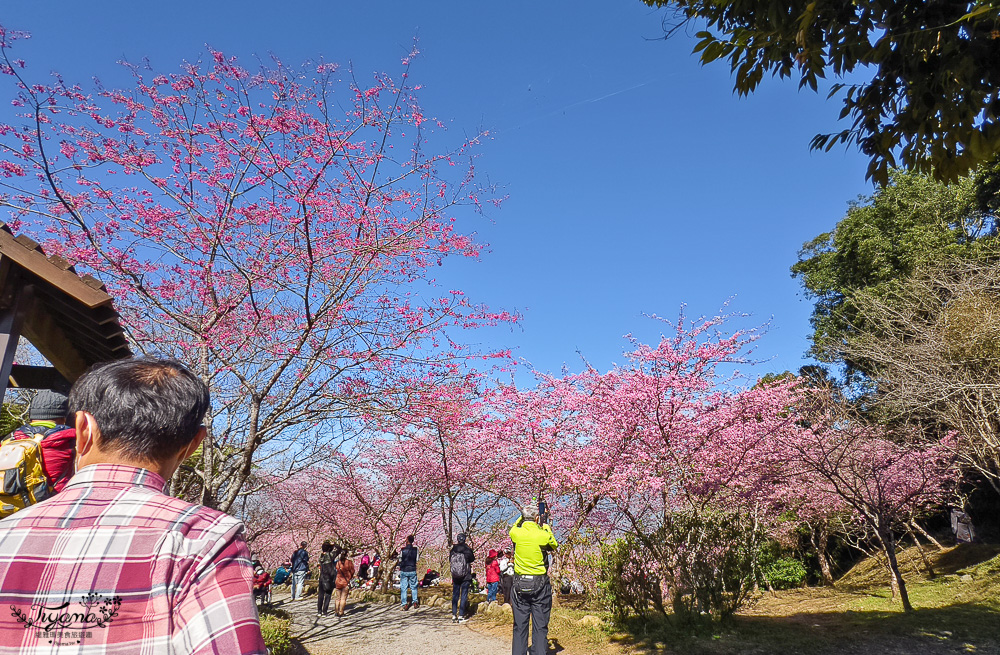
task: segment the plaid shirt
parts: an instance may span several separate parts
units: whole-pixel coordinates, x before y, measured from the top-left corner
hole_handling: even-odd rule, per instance
[[[266,653],[252,591],[252,569],[241,523],[228,515],[163,494],[165,480],[146,469],[98,463],[80,470],[59,495],[0,520],[0,654],[149,654]]]

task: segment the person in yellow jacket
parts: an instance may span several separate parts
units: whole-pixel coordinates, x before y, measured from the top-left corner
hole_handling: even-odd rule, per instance
[[[525,655],[528,651],[529,618],[532,630],[530,655],[544,655],[547,651],[547,635],[552,602],[552,591],[547,572],[547,553],[557,548],[558,544],[549,525],[538,525],[538,508],[529,504],[523,508],[521,517],[510,530],[509,535],[515,547],[514,556],[514,577],[512,587],[512,605],[514,622],[512,644],[512,655]]]

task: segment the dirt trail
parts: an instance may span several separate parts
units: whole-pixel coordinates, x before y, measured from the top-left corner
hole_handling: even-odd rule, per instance
[[[423,606],[403,612],[397,604],[388,605],[349,600],[345,616],[339,619],[335,616],[318,617],[316,613],[316,595],[291,603],[289,593],[278,591],[274,597],[274,606],[290,613],[293,618],[292,633],[311,655],[496,655],[510,652],[510,641],[474,632],[466,625],[451,623],[450,608]]]

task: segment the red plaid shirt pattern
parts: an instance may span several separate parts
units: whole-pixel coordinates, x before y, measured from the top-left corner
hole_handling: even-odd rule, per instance
[[[97,463],[79,471],[60,494],[0,521],[0,655],[72,653],[81,654],[266,654],[252,591],[252,569],[241,523],[226,514],[164,495],[164,478],[145,469]]]

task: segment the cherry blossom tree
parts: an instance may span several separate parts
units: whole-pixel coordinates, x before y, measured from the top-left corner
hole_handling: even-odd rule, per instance
[[[896,558],[897,532],[905,530],[918,514],[928,506],[943,503],[953,488],[958,476],[951,436],[932,444],[923,445],[916,443],[913,434],[894,434],[884,429],[865,424],[848,404],[833,399],[821,390],[808,390],[802,400],[802,415],[808,419],[807,428],[783,433],[783,444],[791,474],[786,482],[817,504],[825,503],[828,508],[848,508],[852,515],[843,523],[860,527],[878,546],[884,556],[893,595],[898,596],[905,612],[912,610],[904,579]]]
[[[449,549],[459,533],[472,533],[482,531],[485,523],[490,523],[501,500],[488,453],[484,451],[482,435],[487,418],[485,405],[481,399],[477,376],[469,375],[461,378],[437,382],[414,388],[406,408],[379,424],[380,428],[397,437],[391,456],[398,462],[400,473],[410,480],[410,484],[435,501],[440,518],[441,530]]]
[[[431,272],[449,256],[477,257],[481,247],[461,228],[459,219],[497,198],[477,182],[471,156],[481,134],[439,151],[430,146],[442,125],[423,114],[409,79],[410,54],[397,78],[377,74],[367,83],[323,60],[292,68],[276,58],[248,67],[216,50],[168,75],[125,62],[133,81],[129,88],[87,90],[56,77],[46,84],[35,82],[10,49],[20,34],[0,29],[0,56],[22,122],[0,125],[0,202],[14,227],[42,235],[47,249],[100,276],[112,294],[132,342],[140,352],[177,357],[192,367],[211,388],[214,406],[206,422],[209,432],[193,475],[192,496],[205,505],[232,510],[241,494],[253,492],[257,467],[291,474],[324,459],[344,435],[338,424],[368,413],[396,411],[406,399],[406,381],[451,369],[470,354],[460,343],[460,330],[514,320],[514,316],[471,303],[461,290],[439,290]]]
[[[389,555],[403,546],[408,535],[417,534],[423,543],[436,540],[439,534],[435,520],[435,500],[413,485],[397,459],[392,456],[392,443],[377,440],[361,444],[353,451],[341,450],[326,461],[287,479],[279,480],[256,495],[256,507],[265,506],[266,510],[245,514],[252,549],[269,553],[281,553],[290,545],[304,540],[315,550],[327,539],[350,550],[376,550],[387,560]],[[273,518],[283,519],[277,530],[273,528]]]
[[[426,543],[445,550],[454,531],[471,532],[475,547],[498,544],[521,505],[546,499],[562,546],[551,561],[556,576],[594,565],[598,551],[619,553],[615,563],[646,585],[640,594],[629,592],[643,610],[652,606],[693,616],[701,610],[722,618],[740,607],[764,580],[759,555],[768,540],[782,540],[791,514],[811,526],[827,579],[833,580],[825,555],[826,542],[835,531],[860,545],[874,544],[884,556],[893,587],[907,609],[910,603],[894,557],[899,535],[918,513],[946,499],[956,475],[948,442],[924,447],[844,414],[845,405],[791,377],[750,385],[724,368],[748,362],[759,332],[728,332],[726,316],[688,321],[683,315],[655,345],[633,341],[625,363],[603,372],[591,367],[561,376],[539,375],[535,387],[491,383],[472,375],[410,384],[404,412],[367,415],[366,429],[379,438],[360,440],[355,458],[343,457],[296,487],[312,524],[351,543],[387,548],[409,531],[421,530]]]
[[[773,481],[781,468],[774,446],[776,433],[793,426],[796,418],[788,412],[792,384],[780,384],[741,390],[718,371],[721,366],[746,362],[758,332],[726,332],[727,316],[689,321],[682,315],[657,345],[647,345],[634,340],[626,363],[604,373],[588,366],[583,372],[558,378],[543,375],[538,388],[529,391],[503,390],[493,397],[492,413],[503,418],[492,422],[484,437],[507,472],[521,479],[502,487],[520,503],[530,499],[524,495],[549,493],[558,518],[560,534],[572,544],[596,537],[607,543],[631,532],[675,600],[695,593],[683,580],[706,555],[730,553],[718,543],[696,545],[679,538],[664,539],[673,524],[703,522],[706,527],[739,518],[740,530],[762,535]],[[731,593],[732,610],[745,598],[745,587]]]

